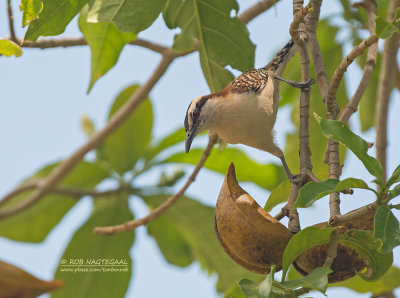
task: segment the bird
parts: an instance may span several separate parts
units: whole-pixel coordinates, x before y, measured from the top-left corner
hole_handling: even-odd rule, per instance
[[[249,70],[244,72],[231,82],[221,91],[195,98],[188,106],[184,122],[186,134],[185,143],[185,150],[188,154],[194,138],[199,134],[208,130],[215,131],[224,142],[232,144],[243,144],[269,153],[280,158],[289,180],[293,183],[294,177],[286,162],[283,152],[275,143],[273,130],[276,119],[279,101],[279,81],[283,81],[297,88],[307,88],[315,82],[312,78],[306,82],[296,82],[285,79],[279,76],[284,67],[297,50],[292,39],[290,40],[265,67]]]

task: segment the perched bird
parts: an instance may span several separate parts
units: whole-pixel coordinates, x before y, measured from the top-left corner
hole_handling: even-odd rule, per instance
[[[222,140],[228,143],[235,144],[239,143],[268,152],[281,159],[289,180],[293,182],[293,176],[286,163],[282,150],[275,144],[273,129],[275,123],[279,100],[279,81],[284,81],[298,88],[306,88],[313,84],[313,79],[303,83],[286,80],[278,76],[287,62],[297,51],[291,39],[267,66],[257,69],[251,69],[243,73],[230,83],[222,90],[216,93],[198,97],[191,102],[187,110],[184,123],[186,132],[185,149],[187,154],[196,135],[207,130],[214,130]]]

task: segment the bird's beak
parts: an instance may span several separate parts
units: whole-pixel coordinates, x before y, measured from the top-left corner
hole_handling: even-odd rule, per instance
[[[185,149],[186,153],[188,153],[190,149],[192,142],[194,138],[197,134],[197,126],[195,123],[192,128],[192,130],[188,131],[186,136],[185,143]]]

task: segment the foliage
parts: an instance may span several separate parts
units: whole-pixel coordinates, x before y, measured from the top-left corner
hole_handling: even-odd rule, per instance
[[[93,209],[87,220],[76,232],[65,249],[55,276],[65,282],[65,286],[54,293],[54,297],[91,296],[99,297],[124,296],[132,273],[83,272],[72,274],[66,269],[72,269],[70,260],[118,258],[124,260],[129,272],[135,262],[128,254],[135,241],[135,232],[118,234],[110,238],[92,235],[93,227],[119,224],[134,219],[136,210],[130,210],[129,201],[133,196],[141,199],[152,211],[166,201],[186,174],[189,166],[197,164],[203,153],[202,148],[193,148],[188,155],[183,151],[184,131],[181,127],[160,140],[153,140],[153,105],[147,97],[120,127],[98,146],[92,159],[82,160],[58,185],[59,189],[48,193],[34,205],[13,216],[0,220],[0,235],[16,241],[36,243],[44,241],[80,198],[87,195],[72,193],[77,189],[86,191],[92,202]],[[91,50],[91,72],[88,88],[89,93],[97,81],[115,66],[123,49],[161,15],[165,25],[176,33],[170,52],[162,56],[198,50],[203,75],[212,93],[221,90],[234,78],[228,67],[244,72],[254,66],[255,45],[251,40],[247,26],[238,17],[239,6],[236,0],[213,1],[209,0],[44,0],[22,0],[20,7],[22,14],[22,26],[27,28],[24,40],[34,42],[40,37],[60,35],[77,15],[78,26]],[[310,113],[316,120],[310,119],[310,144],[312,155],[313,173],[322,181],[306,183],[300,190],[293,208],[308,208],[326,195],[351,189],[365,189],[371,191],[379,205],[375,215],[373,231],[349,230],[339,235],[339,243],[352,249],[365,263],[365,270],[358,272],[355,278],[337,285],[362,292],[367,290],[375,294],[384,291],[391,291],[399,286],[399,268],[391,267],[393,260],[393,249],[400,245],[399,221],[391,209],[400,209],[400,204],[391,203],[400,195],[400,165],[385,182],[383,168],[379,161],[368,153],[368,143],[340,121],[324,119],[326,110],[320,89],[312,87]],[[225,292],[225,297],[294,297],[311,290],[326,293],[331,268],[315,267],[307,276],[292,278],[291,264],[307,250],[330,242],[332,233],[337,227],[306,227],[291,238],[282,256],[282,264],[275,264],[269,274],[262,276],[247,272],[231,260],[221,249],[214,234],[214,209],[186,195],[171,208],[147,226],[147,234],[154,239],[166,261],[175,266],[186,267],[196,261],[207,271],[218,275],[217,290]],[[259,164],[237,148],[228,148],[222,151],[214,148],[204,167],[218,174],[225,174],[230,163],[234,162],[238,168],[237,180],[251,183],[271,192],[264,210],[270,211],[279,204],[287,201],[292,184],[286,178],[283,168],[275,164]],[[322,162],[328,139],[339,142],[341,164],[347,154],[354,154],[373,177],[378,190],[359,178],[328,179],[328,166]],[[319,21],[317,35],[323,56],[327,74],[330,79],[342,60],[346,44],[338,41],[341,31],[331,17]],[[286,136],[285,154],[289,168],[299,170],[298,128],[300,123],[297,89],[282,85],[280,106],[288,105],[292,110],[292,121],[297,130]],[[26,293],[43,293],[61,285],[57,281],[45,283],[10,265],[0,262],[0,276],[13,276],[27,288]],[[352,9],[348,0],[340,0],[343,10],[342,18],[349,26],[348,31],[349,43],[357,43],[363,35],[368,21],[365,13]],[[375,71],[360,106],[359,120],[363,131],[374,127],[375,102],[379,74]],[[391,21],[386,19],[389,0],[379,2],[375,33],[380,39],[387,39],[399,31],[400,7]],[[120,113],[126,103],[142,89],[134,83],[119,94],[111,106],[108,119],[109,123]],[[18,57],[22,55],[22,45],[7,39],[0,39],[0,55]],[[43,167],[24,181],[21,187],[40,181],[48,176],[59,163],[53,163]],[[0,206],[0,212],[16,206],[35,191],[29,187]],[[294,80],[300,80],[300,64],[297,56],[289,63],[284,76]],[[161,172],[159,180],[150,185],[142,185],[137,177],[155,170]],[[342,81],[335,96],[341,109],[347,104],[346,83]],[[89,138],[97,133],[89,118],[85,118],[83,129]],[[104,184],[111,181],[116,187],[110,194],[97,195]],[[275,270],[278,266],[283,268],[281,283],[274,279]],[[361,66],[365,64],[365,55],[356,60]],[[9,285],[15,282],[0,278],[0,283]],[[377,65],[380,69],[382,53],[378,53]],[[183,165],[171,173],[171,166]],[[316,73],[313,64],[310,73]]]

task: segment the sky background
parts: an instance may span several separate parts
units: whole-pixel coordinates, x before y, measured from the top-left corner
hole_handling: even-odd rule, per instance
[[[24,179],[45,165],[67,157],[85,142],[86,138],[80,127],[80,117],[87,114],[94,122],[98,130],[104,127],[110,107],[116,95],[128,85],[145,82],[160,60],[159,54],[134,46],[125,47],[116,66],[96,83],[90,94],[86,94],[90,75],[90,51],[88,46],[63,49],[24,49],[23,57],[17,58],[0,57],[0,138],[2,145],[0,149],[0,166],[2,170],[0,182],[0,196],[10,191]],[[146,235],[144,227],[136,229],[136,239],[130,254],[133,260],[132,279],[126,297],[220,297],[215,291],[216,276],[210,276],[195,263],[186,268],[171,266],[162,257],[154,240]],[[210,92],[203,77],[197,53],[175,60],[150,94],[155,114],[153,132],[156,138],[164,136],[182,125],[187,106],[193,98]],[[92,208],[90,199],[86,198],[77,203],[42,244],[19,243],[0,237],[0,259],[20,267],[40,278],[48,280],[52,278],[65,249],[76,229],[86,221]],[[292,17],[291,1],[281,1],[274,7],[251,22],[248,27],[251,39],[256,45],[256,67],[265,65],[270,59],[290,38],[288,31]],[[224,177],[203,169],[187,193],[208,205],[215,206],[216,197]],[[388,148],[389,174],[400,162],[400,142],[398,136],[399,119],[394,112],[400,110],[399,92],[394,92],[389,111],[389,144]],[[139,37],[171,46],[175,32],[167,28],[159,17],[150,28],[140,33]],[[301,210],[302,227],[329,219],[328,199],[324,198],[315,207]],[[279,110],[276,131],[278,143],[284,148],[285,133],[291,132],[294,128],[289,121],[290,109],[286,107]],[[371,177],[358,160],[348,153],[342,178],[353,176],[371,181]],[[347,196],[342,201],[342,213],[346,212],[365,204],[373,199],[367,191],[358,191],[351,197]],[[358,67],[352,66],[346,74],[348,94],[353,94],[362,73]],[[243,187],[263,206],[269,196],[266,192],[250,183],[242,183]],[[238,146],[259,162],[280,162],[274,157],[244,146]],[[9,35],[6,20],[6,4],[4,0],[0,4],[0,37],[4,38]],[[340,7],[333,1],[324,1],[321,16],[340,14]],[[149,211],[143,203],[133,199],[129,202],[137,217],[145,216]],[[345,289],[331,289],[327,292],[331,298],[341,295],[352,298],[355,293]],[[17,35],[23,38],[24,30],[19,28],[21,17],[16,1],[13,5],[16,22]],[[75,19],[68,27],[63,36],[81,36]],[[143,184],[153,183],[160,172],[154,171],[140,179]],[[257,1],[239,0],[240,12]],[[375,130],[362,134],[367,141],[375,142]],[[356,115],[351,120],[353,130],[359,133],[359,123]],[[395,264],[400,265],[398,247],[395,251]],[[195,140],[194,145],[201,145],[205,140]],[[345,28],[339,38],[346,39]],[[278,207],[271,214],[277,213]]]

